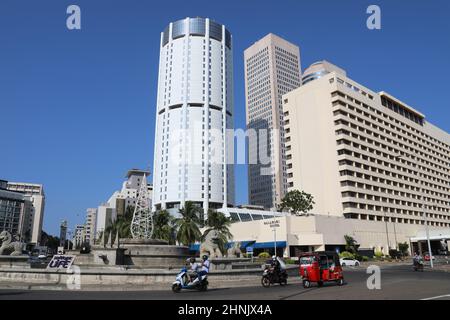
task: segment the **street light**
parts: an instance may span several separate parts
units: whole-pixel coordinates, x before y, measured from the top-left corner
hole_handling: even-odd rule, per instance
[[[428,224],[427,213],[425,212],[426,204],[425,205],[424,188],[422,182],[422,176],[423,176],[419,168],[417,171],[419,176],[420,190],[422,206],[422,215],[424,219],[426,232],[426,236],[428,248],[428,250],[430,257],[430,267],[433,268],[434,266],[433,261],[433,257],[431,249],[431,245],[430,241]],[[404,158],[403,155],[398,156],[394,158],[396,158],[396,160]],[[417,163],[416,166],[418,166]]]
[[[272,224],[274,235],[274,255],[277,256],[277,251],[276,234],[276,225],[275,221],[276,223],[275,213],[273,213],[273,224]]]

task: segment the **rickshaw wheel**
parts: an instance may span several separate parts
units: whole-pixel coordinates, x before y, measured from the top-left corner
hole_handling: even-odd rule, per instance
[[[318,287],[322,287],[323,286],[323,282],[322,281],[318,281],[317,285],[318,283]]]
[[[344,284],[344,279],[339,279],[337,282],[338,285],[341,286]]]
[[[308,280],[303,280],[303,286],[304,288],[308,288],[311,287],[311,282]]]

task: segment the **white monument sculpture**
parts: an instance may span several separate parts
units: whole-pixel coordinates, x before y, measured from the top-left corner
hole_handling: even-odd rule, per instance
[[[22,253],[23,243],[18,241],[12,241],[12,237],[11,233],[5,230],[0,233],[0,244],[1,242],[0,251],[0,255],[8,255],[15,256],[22,255]]]
[[[133,239],[151,239],[153,232],[153,214],[150,209],[150,200],[147,188],[147,181],[145,173],[139,188],[139,192],[135,208],[131,225],[131,233]]]

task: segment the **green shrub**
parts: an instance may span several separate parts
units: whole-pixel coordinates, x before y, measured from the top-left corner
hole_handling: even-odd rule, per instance
[[[344,251],[340,253],[339,256],[341,258],[348,258],[355,259],[355,255],[347,251]]]
[[[271,257],[269,253],[265,252],[261,252],[258,256],[258,258],[267,259]]]
[[[369,261],[369,257],[365,256],[362,256],[362,257],[361,261],[365,262]]]
[[[380,251],[375,251],[375,253],[374,254],[377,259],[381,259],[383,257],[383,253]]]
[[[284,259],[284,262],[287,264],[298,264],[298,261],[297,260],[289,259]]]

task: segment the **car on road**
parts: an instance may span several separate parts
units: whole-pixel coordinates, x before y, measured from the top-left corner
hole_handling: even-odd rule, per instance
[[[341,258],[340,261],[341,266],[353,266],[358,267],[360,264],[361,263],[357,260],[352,258]]]

